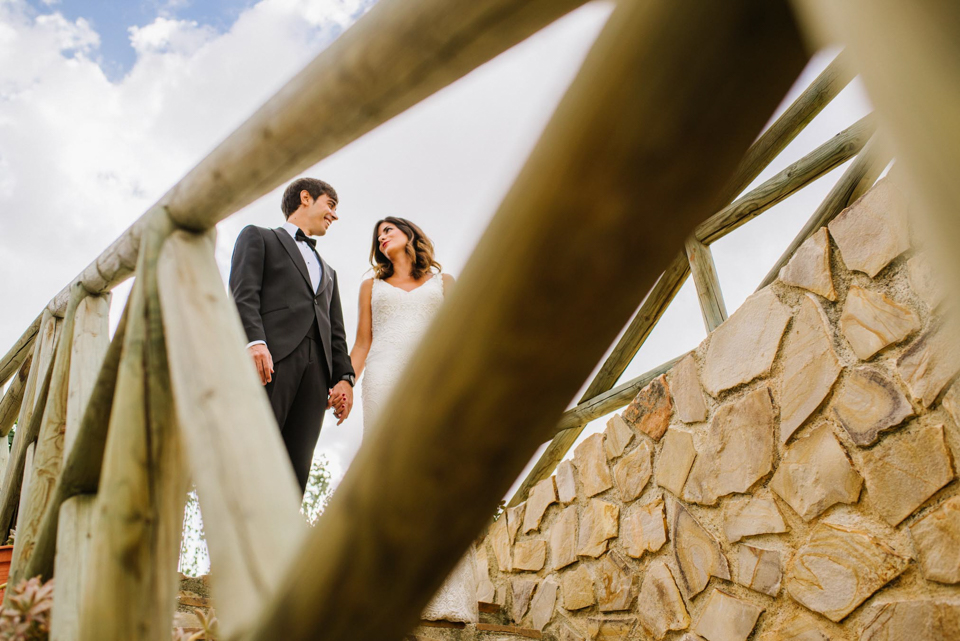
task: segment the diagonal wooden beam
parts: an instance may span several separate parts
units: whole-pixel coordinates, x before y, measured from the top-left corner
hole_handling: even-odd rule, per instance
[[[630,403],[641,389],[661,375],[666,373],[687,354],[683,354],[668,361],[647,372],[596,396],[582,402],[564,412],[557,424],[556,429],[557,434],[578,427],[623,407]]]
[[[552,433],[566,405],[703,215],[718,202],[735,166],[806,59],[785,3],[767,0],[717,1],[620,2],[462,273],[458,287],[441,310],[399,381],[379,424],[374,425],[323,516],[304,542],[247,640],[349,639],[356,641],[399,639],[414,626],[422,609],[489,518],[499,500],[540,443]],[[590,216],[568,191],[571,184],[590,197]]]
[[[21,406],[32,361],[32,351],[22,363],[18,373],[0,400],[0,437],[7,436],[16,420]]]
[[[727,203],[743,191],[796,137],[849,83],[855,77],[849,66],[848,56],[842,51],[834,59],[785,111],[770,125],[750,148],[724,192],[730,195]]]
[[[685,253],[691,270],[706,331],[710,333],[726,320],[727,313],[715,265],[710,248],[692,236],[687,238],[684,244]]]
[[[177,225],[204,231],[414,105],[444,88],[581,5],[585,0],[381,0],[301,71],[195,167],[76,277],[92,294],[107,292],[133,274],[144,226],[156,210],[166,210]],[[69,293],[66,287],[47,306],[56,315],[63,315]]]
[[[891,159],[889,149],[881,144],[882,140],[875,138],[868,143],[830,191],[827,196],[761,282],[756,291],[758,291],[776,280],[780,271],[804,241],[842,212],[847,207],[866,192],[877,179]]]
[[[722,203],[729,203],[766,168],[769,164],[803,129],[853,79],[842,51],[765,132],[751,145],[723,193]],[[607,391],[615,385],[691,272],[687,256],[682,252],[677,255],[648,296],[629,326],[582,396],[581,403]],[[764,210],[760,201],[776,194],[785,197],[811,180],[836,166],[833,154],[824,162],[823,153],[812,152],[810,160],[819,159],[812,168],[794,165],[780,173],[786,177],[772,184],[767,183],[745,196],[740,209],[732,213],[726,208],[703,223],[722,229],[725,224],[723,220],[749,216],[751,211],[759,213]],[[549,476],[570,449],[586,424],[577,429],[567,428],[556,435],[518,488],[508,505],[514,506],[522,502],[533,485]],[[702,235],[698,232],[696,237],[706,245],[720,237],[712,237],[708,227]],[[791,186],[802,175],[807,182]],[[840,138],[841,143],[850,146],[845,138]],[[828,144],[835,151],[836,142]]]
[[[18,369],[32,351],[36,337],[40,329],[43,315],[41,313],[24,332],[17,341],[0,360],[0,386],[6,383],[9,379]]]
[[[876,121],[872,114],[858,121],[760,185],[715,214],[698,226],[694,237],[706,244],[711,244],[748,222],[857,155],[870,139],[876,129]]]

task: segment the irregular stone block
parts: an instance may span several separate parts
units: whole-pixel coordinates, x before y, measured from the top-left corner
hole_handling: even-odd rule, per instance
[[[661,497],[644,506],[635,508],[631,512],[624,520],[620,538],[628,555],[639,560],[645,552],[657,552],[666,541],[666,524],[663,501]]]
[[[936,309],[944,300],[946,293],[943,283],[943,279],[936,274],[929,255],[921,253],[911,258],[907,263],[908,279],[911,287],[924,302],[928,305],[931,310]]]
[[[956,381],[950,388],[943,398],[942,404],[952,419],[955,425],[960,426],[960,381]]]
[[[780,403],[781,407],[780,440],[784,444],[790,437],[810,416],[820,405],[832,388],[842,368],[833,348],[833,341],[828,329],[829,322],[820,306],[811,295],[807,293],[801,302],[801,307],[787,336],[782,358],[783,370],[780,383]]]
[[[576,499],[576,490],[575,467],[572,461],[568,460],[563,460],[557,467],[555,475],[555,480],[559,502],[565,505],[570,503]]]
[[[588,570],[581,564],[576,568],[561,575],[561,588],[563,596],[563,607],[571,611],[581,609],[592,605],[596,602],[593,588],[593,581]]]
[[[591,497],[605,491],[614,485],[603,447],[604,434],[598,433],[590,436],[578,445],[574,454],[574,461],[586,496]]]
[[[633,437],[633,431],[623,418],[618,414],[614,414],[608,421],[604,433],[605,437],[604,442],[605,451],[608,459],[613,459],[621,456]]]
[[[667,565],[661,560],[656,560],[649,565],[643,577],[638,603],[639,622],[647,632],[659,641],[671,631],[686,629],[690,624],[690,618],[681,595],[671,572]]]
[[[738,575],[737,582],[746,587],[776,598],[779,591],[782,577],[780,555],[777,551],[753,547],[748,545],[739,545],[738,550]]]
[[[477,564],[477,594],[478,602],[489,603],[496,603],[496,589],[489,576],[489,562],[488,557],[485,551],[481,551],[476,554]]]
[[[898,554],[882,541],[863,531],[835,524],[822,522],[815,526],[807,540],[801,545],[787,565],[785,584],[786,591],[792,598],[809,609],[836,622],[840,621],[883,586],[903,572],[909,559]]]
[[[559,635],[559,641],[585,641],[585,637],[581,634],[577,632],[568,624],[561,623],[558,627]]]
[[[671,501],[670,532],[674,548],[674,556],[680,575],[680,583],[687,598],[692,598],[704,590],[711,576],[730,580],[729,565],[717,542],[679,502]]]
[[[920,427],[915,430],[890,435],[875,447],[862,453],[861,468],[871,502],[880,514],[890,525],[895,526],[912,513],[941,488],[955,478],[945,440],[942,425]]]
[[[874,292],[855,286],[850,286],[839,324],[841,330],[857,357],[866,361],[882,349],[900,341],[920,328],[919,318],[915,312],[895,302],[882,293]]]
[[[763,608],[755,604],[735,597],[721,590],[715,588],[710,594],[708,601],[694,628],[694,632],[710,641],[746,641],[755,626]]]
[[[585,641],[584,636],[574,631],[568,624],[562,624],[558,627],[559,633],[559,641]]]
[[[616,552],[610,551],[595,568],[595,588],[597,596],[598,605],[601,612],[619,611],[629,609],[633,598],[633,575],[629,566]]]
[[[837,503],[854,503],[858,501],[863,481],[851,464],[843,447],[837,440],[828,423],[818,427],[807,436],[799,439],[787,448],[782,457],[781,462],[770,483],[770,488],[793,508],[804,520],[809,521]]]
[[[523,502],[516,506],[507,508],[504,515],[506,519],[507,527],[511,544],[515,542],[518,533],[523,522],[527,503]]]
[[[914,399],[918,400],[925,407],[930,407],[960,368],[960,347],[944,326],[935,325],[906,349],[897,361],[898,372]]]
[[[724,532],[727,539],[731,542],[736,542],[747,536],[772,533],[783,533],[788,529],[774,500],[768,497],[736,497],[727,502],[724,507]]]
[[[592,617],[587,620],[589,634],[589,638],[593,641],[623,641],[630,638],[633,631],[637,623],[637,617],[619,617],[615,618],[611,617],[605,618]]]
[[[692,354],[688,354],[672,368],[668,375],[668,385],[680,420],[686,423],[696,423],[706,420],[707,410],[700,384],[695,359]]]
[[[830,263],[829,239],[826,227],[822,227],[799,247],[791,259],[779,272],[779,279],[786,284],[803,288],[832,301],[836,301],[836,295]]]
[[[559,586],[553,579],[546,579],[542,585],[538,588],[531,604],[530,611],[533,627],[538,630],[542,631],[547,624],[551,621],[554,615],[557,599]]]
[[[523,519],[523,532],[526,533],[539,529],[542,518],[548,506],[557,501],[557,493],[553,477],[550,477],[539,482],[533,487],[526,502],[526,507]]]
[[[512,548],[505,515],[501,515],[494,523],[491,528],[490,537],[491,543],[497,562],[500,572],[511,572],[513,568],[512,563]]]
[[[535,580],[516,578],[512,578],[510,582],[512,597],[511,617],[514,622],[519,624],[530,605],[534,593],[537,588],[537,583]]]
[[[571,506],[564,509],[558,519],[551,528],[550,535],[550,548],[553,552],[553,569],[558,570],[577,561],[576,551],[577,521],[577,506]]]
[[[702,380],[704,388],[714,397],[724,391],[748,382],[769,373],[791,314],[789,308],[781,303],[768,287],[749,297],[738,310],[710,335],[704,362]]]
[[[588,503],[581,516],[579,526],[577,555],[597,558],[607,550],[608,540],[618,535],[619,521],[619,505],[597,499],[593,499]]]
[[[659,440],[669,425],[672,408],[672,403],[668,389],[666,376],[662,375],[652,381],[638,393],[622,414],[624,420],[655,440]]]
[[[688,501],[708,505],[715,505],[718,497],[737,492],[746,492],[757,481],[772,470],[774,450],[775,414],[768,387],[762,387],[718,409],[710,425],[708,435],[703,448],[696,458],[683,490],[683,498]]]
[[[865,272],[872,278],[894,259],[909,248],[909,235],[906,213],[907,207],[903,194],[887,179],[880,181],[866,194],[828,224],[829,231],[840,250],[844,263],[849,269]]]
[[[513,564],[514,570],[529,571],[539,571],[544,567],[546,559],[547,549],[547,545],[546,541],[540,540],[519,541],[514,545],[513,554]]]
[[[928,580],[951,584],[960,582],[960,496],[954,496],[928,515],[910,527],[910,533],[919,557],[919,563],[924,577]]]
[[[831,641],[830,637],[824,632],[818,622],[812,615],[798,614],[783,623],[770,639],[770,641]]]
[[[857,445],[864,446],[873,444],[879,437],[881,431],[897,426],[914,414],[912,407],[906,397],[895,383],[887,378],[881,371],[870,367],[862,367],[849,373],[838,392],[833,397],[830,407],[837,420]]]
[[[683,430],[669,429],[663,439],[663,445],[656,463],[656,481],[659,486],[679,496],[686,481],[690,470],[696,457],[696,452],[692,434]]]
[[[651,445],[644,439],[633,451],[621,459],[614,467],[614,475],[621,498],[624,502],[632,501],[639,497],[652,475]]]
[[[878,605],[871,620],[866,625],[860,637],[860,641],[901,641],[909,639],[928,641],[955,641],[960,638],[960,602],[955,600],[937,599],[900,601]]]

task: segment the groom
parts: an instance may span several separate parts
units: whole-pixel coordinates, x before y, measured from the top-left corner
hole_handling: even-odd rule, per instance
[[[328,183],[314,178],[299,178],[284,190],[281,206],[287,223],[273,230],[249,225],[241,231],[234,248],[230,278],[230,287],[249,342],[247,348],[266,391],[302,492],[306,489],[314,449],[318,439],[325,410],[332,405],[340,424],[349,415],[353,404],[354,371],[348,354],[336,273],[319,256],[313,236],[324,236],[336,219],[337,193]]]

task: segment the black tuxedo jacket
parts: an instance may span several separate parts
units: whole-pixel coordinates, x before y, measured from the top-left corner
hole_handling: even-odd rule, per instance
[[[268,229],[247,225],[241,232],[234,248],[230,278],[230,287],[249,341],[264,340],[275,363],[291,353],[311,330],[314,322],[318,328],[325,357],[329,384],[333,385],[346,375],[354,373],[348,353],[336,272],[321,258],[322,276],[320,285],[315,295],[307,268],[296,242],[284,228]]]

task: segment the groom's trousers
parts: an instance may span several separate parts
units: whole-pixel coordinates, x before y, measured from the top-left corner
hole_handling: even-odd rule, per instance
[[[272,380],[265,388],[302,493],[306,488],[314,451],[319,435],[326,408],[329,387],[324,354],[318,331],[315,326],[290,354],[274,364]]]

